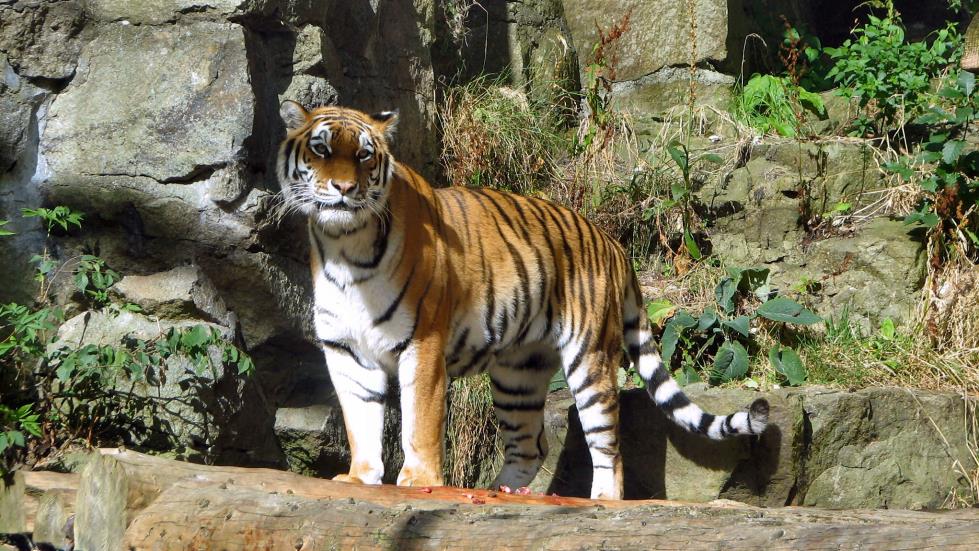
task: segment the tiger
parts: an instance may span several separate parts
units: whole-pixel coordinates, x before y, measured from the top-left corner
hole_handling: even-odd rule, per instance
[[[623,469],[618,437],[619,402],[617,372],[626,353],[653,401],[679,426],[712,439],[761,434],[768,420],[769,404],[761,398],[746,409],[723,417],[706,413],[683,393],[661,361],[633,267],[621,244],[576,212],[544,199],[494,190],[452,186],[436,189],[410,167],[396,161],[391,149],[399,115],[394,110],[371,114],[337,106],[306,107],[287,99],[279,109],[287,133],[279,148],[276,169],[286,210],[307,217],[313,293],[313,326],[341,407],[351,454],[350,470],[334,480],[379,485],[383,478],[382,437],[385,402],[393,380],[400,391],[402,464],[396,480],[400,486],[442,486],[448,383],[453,378],[488,373],[498,426],[505,443],[504,462],[491,487],[524,487],[532,482],[549,450],[543,424],[545,400],[553,374],[561,368],[574,399],[592,463],[592,499],[622,499]]]

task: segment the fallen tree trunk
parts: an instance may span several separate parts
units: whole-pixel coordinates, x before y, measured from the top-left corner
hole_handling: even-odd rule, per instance
[[[48,494],[56,494],[55,500],[67,507],[70,502],[72,510],[80,478],[78,474],[46,471],[21,471],[24,483],[24,501],[23,505],[25,518],[24,532],[36,532],[36,521],[41,514],[47,515],[45,522],[50,518],[51,511],[42,511],[44,499]],[[49,499],[47,507],[54,505]]]
[[[881,510],[833,511],[802,508],[765,509],[735,504],[709,505],[652,504],[644,502],[632,507],[607,507],[592,501],[588,507],[508,505],[463,505],[443,501],[415,502],[386,507],[359,498],[324,500],[222,484],[188,480],[174,484],[134,518],[125,535],[125,549],[287,549],[306,550],[340,548],[441,549],[445,548],[542,549],[766,549],[940,548],[947,549],[974,549],[979,537],[979,511],[932,513]],[[372,487],[372,493],[383,502],[391,487]]]
[[[126,529],[137,514],[155,500],[163,491],[182,480],[191,480],[216,486],[231,484],[237,487],[325,500],[356,499],[370,501],[378,505],[391,506],[405,502],[434,501],[470,503],[474,500],[486,503],[512,503],[575,506],[591,505],[593,501],[587,499],[544,496],[518,496],[480,490],[466,490],[448,487],[426,488],[385,487],[383,491],[376,487],[317,479],[278,470],[198,465],[118,449],[102,449],[88,462],[83,470],[77,498],[75,525],[78,549],[117,549]],[[616,502],[615,507],[630,506],[639,502]]]
[[[902,511],[834,511],[806,508],[762,509],[735,503],[691,504],[650,500],[606,502],[551,496],[521,496],[481,490],[356,485],[310,478],[275,470],[195,465],[125,451],[103,450],[85,467],[78,495],[75,531],[78,549],[312,549],[362,547],[415,548],[419,549],[491,546],[495,549],[666,548],[786,549],[919,548],[972,549],[979,538],[979,510],[933,513]]]

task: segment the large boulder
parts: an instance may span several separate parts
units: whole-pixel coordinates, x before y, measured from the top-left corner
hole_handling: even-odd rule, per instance
[[[886,217],[872,218],[875,206],[887,184],[865,146],[837,141],[808,142],[774,139],[751,148],[748,161],[727,174],[704,181],[694,193],[694,207],[705,221],[714,253],[728,266],[763,266],[771,269],[773,285],[780,289],[809,288],[813,293],[808,299],[819,314],[830,317],[849,307],[850,319],[866,332],[888,317],[900,323],[912,320],[925,278],[925,241],[919,229]],[[846,216],[857,212],[871,213],[857,218]],[[840,215],[840,205],[846,205],[845,214]]]
[[[893,388],[877,388],[850,392],[814,386],[763,393],[734,389],[707,388],[699,383],[684,388],[693,401],[712,413],[728,413],[742,409],[757,397],[765,397],[772,406],[769,426],[760,438],[713,441],[686,432],[668,420],[640,389],[621,393],[620,434],[627,498],[663,498],[700,502],[723,498],[768,507],[798,504],[835,508],[937,508],[970,495],[969,480],[979,467],[969,447],[975,436],[976,405],[957,395]],[[563,495],[589,496],[592,467],[572,398],[564,391],[550,395],[544,423],[551,454],[531,488]]]

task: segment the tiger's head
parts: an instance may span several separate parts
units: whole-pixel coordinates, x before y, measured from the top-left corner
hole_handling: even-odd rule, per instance
[[[319,107],[308,111],[295,101],[284,101],[280,108],[280,114],[287,128],[287,136],[280,147],[277,163],[277,172],[281,185],[286,210],[304,213],[323,227],[339,230],[360,226],[371,216],[379,216],[386,208],[387,192],[395,165],[387,143],[392,138],[397,122],[397,112],[388,111],[370,115],[356,110],[330,106]]]

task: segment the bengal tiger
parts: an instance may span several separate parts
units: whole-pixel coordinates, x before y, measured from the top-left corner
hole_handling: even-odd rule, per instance
[[[369,115],[352,109],[330,106],[308,110],[288,100],[279,109],[288,133],[280,148],[276,166],[286,209],[307,215],[314,294],[314,325],[342,410],[352,455],[350,469],[334,479],[378,485],[383,477],[382,438],[385,399],[390,379],[396,379],[400,392],[404,461],[396,483],[407,486],[442,485],[448,379],[488,372],[496,416],[505,441],[505,462],[492,486],[521,487],[531,483],[549,450],[543,429],[543,411],[550,378],[561,367],[576,403],[593,467],[591,498],[620,499],[623,491],[623,469],[619,451],[617,369],[626,350],[656,404],[678,425],[713,439],[762,433],[768,419],[768,402],[758,399],[745,411],[719,417],[706,413],[688,399],[661,363],[635,275],[622,246],[576,212],[545,200],[487,189],[456,187],[436,189],[409,167],[396,161],[390,148],[398,114],[390,111]]]

